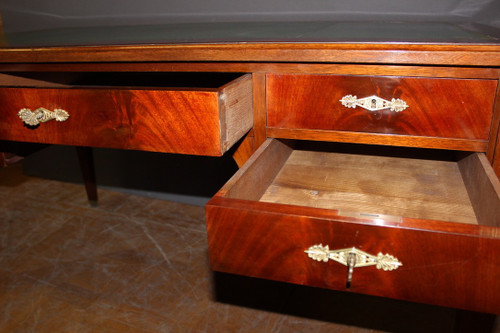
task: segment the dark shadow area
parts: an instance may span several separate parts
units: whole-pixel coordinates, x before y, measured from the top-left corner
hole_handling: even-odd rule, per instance
[[[41,150],[47,147],[48,145],[32,143],[28,143],[8,141],[0,141],[0,152],[7,152],[15,154],[21,156],[25,157],[36,152]]]
[[[381,156],[388,157],[407,158],[429,160],[450,161],[454,161],[468,153],[450,150],[406,147],[362,144],[347,143],[327,142],[298,140],[293,143],[295,148],[301,150],[327,152],[332,152],[348,154]]]
[[[230,151],[221,157],[210,157],[118,150],[93,148],[96,176],[98,186],[106,186],[126,189],[166,193],[209,198],[214,195],[237,170],[237,165],[233,160]],[[75,147],[67,146],[50,146],[26,157],[23,164],[26,175],[81,184],[82,180]]]
[[[463,332],[494,332],[495,316],[484,314],[479,314],[447,308],[364,295],[296,285],[223,273],[215,272],[213,277],[215,301],[245,307],[265,310],[283,314],[369,329],[391,332],[403,332],[407,333],[418,332],[434,333]]]
[[[29,79],[33,79],[61,84],[72,85],[72,87],[133,87],[136,89],[143,87],[153,87],[164,88],[175,87],[176,89],[189,88],[218,88],[241,76],[243,73],[221,73],[199,72],[194,73],[190,72],[11,72],[8,74]]]
[[[24,159],[24,158],[44,149],[47,145],[31,143],[14,142],[4,141],[0,141],[0,154],[6,154],[2,157],[9,157],[9,160],[5,160],[0,162],[0,168],[5,165],[2,164],[5,163],[8,165],[12,163],[11,161],[17,162]],[[1,186],[10,187],[15,187],[19,185],[23,181],[21,178],[17,177],[12,178],[8,177],[4,177],[1,182]]]

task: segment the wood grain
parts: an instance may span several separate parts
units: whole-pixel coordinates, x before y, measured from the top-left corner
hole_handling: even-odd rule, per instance
[[[499,176],[500,178],[500,129],[497,136],[497,144],[496,146],[494,158],[492,163],[493,167],[494,170],[498,178]]]
[[[500,227],[500,183],[486,157],[482,154],[472,154],[457,162],[468,190],[468,194],[473,204],[474,210],[478,220],[481,225],[487,225]]]
[[[394,146],[427,148],[444,149],[485,152],[488,146],[488,141],[484,140],[474,140],[447,138],[416,136],[371,133],[340,131],[324,130],[296,129],[267,128],[268,137],[275,138],[304,140],[321,141],[327,141],[351,143],[371,144]]]
[[[0,73],[0,86],[19,87],[45,87],[62,88],[66,88],[69,86],[66,84],[54,82],[51,82],[51,74],[46,75],[45,79],[34,78],[24,77],[19,75],[15,75]],[[71,74],[66,76],[71,77]]]
[[[354,246],[374,255],[380,252],[395,255],[404,265],[393,272],[378,271],[374,266],[355,269],[350,291],[360,293],[492,313],[500,314],[500,285],[495,282],[499,273],[500,261],[497,254],[500,250],[500,234],[493,238],[474,237],[467,234],[454,234],[421,230],[345,222],[308,214],[304,211],[293,214],[283,208],[268,212],[258,205],[245,209],[241,207],[226,207],[223,200],[206,205],[210,262],[214,270],[293,283],[345,291],[347,270],[345,266],[332,262],[316,262],[307,257],[304,251],[314,244],[329,245],[330,249],[340,249]]]
[[[494,113],[492,121],[492,127],[488,149],[487,153],[488,161],[492,164],[497,177],[500,177],[500,85],[499,85],[496,96]]]
[[[496,67],[461,67],[439,66],[420,66],[377,64],[345,64],[323,63],[307,63],[293,62],[289,63],[275,62],[240,62],[236,61],[222,63],[216,62],[129,62],[111,63],[107,62],[101,63],[59,63],[55,64],[47,63],[14,63],[8,64],[0,63],[0,71],[8,73],[17,72],[21,75],[27,72],[54,72],[70,74],[74,72],[153,72],[219,72],[248,73],[259,72],[263,73],[314,74],[358,75],[381,76],[433,77],[450,78],[483,79],[498,79],[500,75],[500,69]]]
[[[489,142],[487,152],[486,150],[486,155],[491,164],[493,164],[493,161],[495,152],[495,148],[498,142],[497,140],[497,136],[500,129],[500,83],[497,88],[494,105],[492,120],[492,124],[489,138]]]
[[[25,141],[30,142],[86,146],[120,148],[127,147],[130,133],[129,121],[125,110],[124,96],[121,91],[107,91],[83,89],[36,89],[14,88],[0,88],[0,95],[1,104],[0,111],[2,118],[0,122],[0,138],[4,140]],[[50,110],[58,108],[66,110],[70,116],[65,122],[57,122],[53,120],[42,124],[35,128],[26,127],[17,114],[20,109],[27,108],[33,111],[40,107],[44,107]]]
[[[219,115],[221,124],[222,146],[223,153],[228,150],[253,127],[253,109],[252,76],[248,74],[233,81],[222,87],[219,96],[220,111]]]
[[[257,147],[261,145],[267,138],[266,129],[266,116],[267,112],[266,101],[266,77],[265,73],[253,73],[253,90],[254,98],[253,96],[254,118],[254,131],[255,143]]]
[[[496,45],[454,44],[426,44],[366,43],[361,44],[343,43],[230,43],[212,44],[175,45],[133,45],[113,46],[4,48],[0,49],[0,62],[9,63],[93,62],[105,62],[136,61],[142,62],[157,61],[227,61],[310,62],[363,63],[396,64],[411,64],[473,66],[497,66],[500,61],[500,46]]]
[[[174,152],[190,154],[202,153],[208,155],[221,155],[221,131],[219,121],[218,94],[213,91],[167,91],[157,90],[137,91],[130,91],[130,98],[129,102],[133,111],[129,113],[131,128],[131,135],[129,143],[131,149],[154,151]]]
[[[268,188],[260,201],[324,208],[350,212],[355,212],[374,217],[384,215],[477,224],[476,218],[458,167],[454,162],[423,160],[403,158],[304,151],[295,150],[291,155],[279,173]]]
[[[287,159],[293,150],[287,145],[277,140],[268,139],[260,146],[252,157],[245,164],[223,187],[217,194],[235,198],[243,198],[251,200],[258,200],[266,190],[269,185],[280,170]]]
[[[246,162],[254,153],[256,149],[255,144],[255,139],[253,133],[253,131],[250,131],[241,142],[233,154],[233,158],[239,167],[241,168]]]
[[[269,74],[267,78],[268,97],[267,101],[268,111],[267,126],[273,128],[332,130],[342,131],[452,138],[478,140],[488,140],[490,131],[493,105],[497,82],[492,80],[464,80],[388,77],[371,77],[312,75],[275,75]],[[345,95],[354,95],[360,98],[376,95],[387,100],[394,98],[402,99],[410,106],[402,112],[391,112],[389,109],[371,112],[359,107],[352,109],[344,106],[339,102]]]

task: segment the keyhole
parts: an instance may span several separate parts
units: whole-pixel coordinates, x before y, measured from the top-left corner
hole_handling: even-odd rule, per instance
[[[352,252],[351,251],[348,255],[347,260],[348,272],[346,284],[346,288],[349,289],[350,289],[352,283],[352,279],[354,267],[356,263],[356,254]]]
[[[377,99],[372,99],[371,102],[371,108],[376,108],[377,101],[375,100]]]

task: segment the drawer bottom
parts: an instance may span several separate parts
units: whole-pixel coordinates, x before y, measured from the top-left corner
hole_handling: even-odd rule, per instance
[[[403,158],[332,153],[302,150],[294,150],[259,201],[339,210],[339,215],[347,216],[375,218],[396,221],[400,221],[402,217],[459,222],[477,224],[477,220],[457,163],[448,161],[426,160],[417,160],[410,158]]]

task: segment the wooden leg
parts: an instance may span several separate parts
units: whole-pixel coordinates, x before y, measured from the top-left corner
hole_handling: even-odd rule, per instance
[[[7,158],[5,153],[1,152],[0,153],[0,167],[4,167],[8,166],[7,162]]]
[[[233,155],[233,158],[237,164],[240,168],[250,157],[255,151],[256,150],[255,146],[255,142],[254,138],[253,133],[249,133],[243,140],[240,144],[235,151]]]
[[[267,109],[266,100],[266,73],[254,73],[252,77],[253,85],[253,97],[254,119],[254,126],[253,130],[254,134],[255,146],[258,147],[265,141],[267,136],[266,131],[266,113]]]
[[[18,162],[23,159],[23,157],[10,153],[0,152],[0,167],[6,167],[10,165]]]
[[[98,200],[96,179],[95,175],[93,155],[92,148],[88,147],[76,147],[81,171],[89,203],[92,206],[96,206]]]

